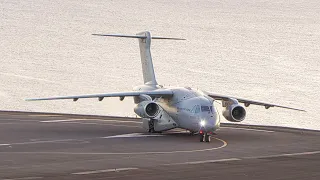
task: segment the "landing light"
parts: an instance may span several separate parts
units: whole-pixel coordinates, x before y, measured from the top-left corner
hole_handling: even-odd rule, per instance
[[[203,127],[206,125],[206,121],[202,120],[200,122],[200,126]]]

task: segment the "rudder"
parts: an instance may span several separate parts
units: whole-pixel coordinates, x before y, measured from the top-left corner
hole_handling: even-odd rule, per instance
[[[137,38],[139,41],[140,53],[142,68],[144,83],[150,85],[154,86],[158,85],[155,76],[152,59],[150,48],[151,44],[151,39],[170,40],[186,40],[184,39],[179,38],[161,37],[151,37],[151,36],[150,32],[146,31],[138,33],[136,35],[132,35],[114,34],[93,34],[91,35],[100,36],[118,37],[129,38]]]
[[[136,35],[143,36],[147,37],[145,38],[139,38],[140,55],[141,59],[142,69],[144,82],[145,84],[154,85],[154,86],[158,84],[157,83],[155,76],[152,59],[150,48],[151,44],[151,36],[150,32],[146,32],[141,32]]]

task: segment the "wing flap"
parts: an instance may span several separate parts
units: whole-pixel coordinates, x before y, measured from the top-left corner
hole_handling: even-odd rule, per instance
[[[216,100],[221,100],[226,101],[232,98],[238,100],[238,102],[243,103],[247,107],[252,104],[254,105],[258,105],[263,106],[267,109],[271,107],[276,107],[288,109],[299,111],[304,111],[304,112],[306,111],[301,109],[295,108],[274,104],[268,103],[257,101],[246,99],[240,98],[229,96],[222,95],[210,93],[209,92],[205,92],[207,95]]]
[[[120,97],[120,100],[127,96],[139,96],[143,94],[155,97],[169,97],[173,95],[173,92],[170,90],[157,90],[153,91],[139,91],[121,92],[117,92],[101,94],[80,95],[76,96],[64,96],[54,97],[42,98],[38,98],[26,99],[26,101],[32,101],[51,100],[56,100],[69,99],[73,99],[73,101],[77,101],[78,99],[85,98],[98,98],[99,101],[101,101],[106,97]]]

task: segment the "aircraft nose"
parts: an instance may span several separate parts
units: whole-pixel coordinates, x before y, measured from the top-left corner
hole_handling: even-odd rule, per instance
[[[200,122],[200,127],[205,130],[208,131],[215,131],[218,127],[218,123],[216,118],[214,117],[208,117],[206,118],[202,118]]]

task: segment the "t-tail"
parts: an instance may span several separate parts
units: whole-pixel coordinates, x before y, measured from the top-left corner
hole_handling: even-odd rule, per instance
[[[184,40],[186,39],[177,38],[157,37],[152,37],[150,33],[151,32],[146,31],[145,32],[141,32],[136,34],[137,35],[130,35],[110,34],[93,34],[91,35],[102,36],[120,37],[131,38],[138,38],[139,42],[141,60],[143,75],[144,80],[144,84],[146,84],[154,86],[158,85],[155,76],[152,59],[150,48],[151,44],[151,39],[160,39],[179,40]]]

